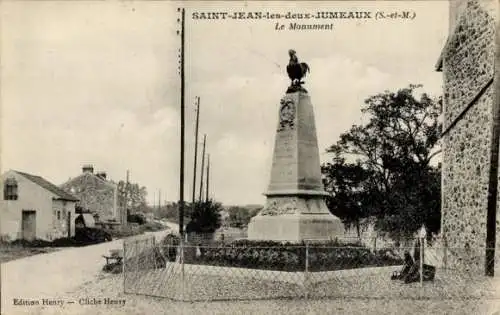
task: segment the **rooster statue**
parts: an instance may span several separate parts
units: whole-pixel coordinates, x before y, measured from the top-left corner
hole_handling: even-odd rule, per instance
[[[310,68],[305,62],[299,63],[297,55],[295,50],[291,49],[288,52],[290,58],[287,67],[287,71],[288,75],[292,82],[291,87],[300,87],[300,85],[304,83],[300,80],[305,77],[307,72],[310,72]]]

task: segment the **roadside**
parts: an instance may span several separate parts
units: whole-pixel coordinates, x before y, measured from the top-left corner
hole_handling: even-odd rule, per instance
[[[30,248],[19,246],[12,245],[8,244],[0,244],[0,263],[5,263],[10,261],[41,254],[49,253],[64,249],[64,248],[45,247],[43,248]]]
[[[50,253],[45,253],[10,261],[0,265],[1,273],[1,290],[2,314],[19,314],[20,308],[12,308],[14,299],[33,299],[65,297],[67,292],[71,292],[85,284],[96,283],[99,278],[103,276],[101,271],[105,263],[103,256],[113,249],[121,249],[123,245],[123,238],[114,241],[82,247],[68,248]],[[162,231],[152,232],[145,233],[155,235],[159,240],[171,230],[167,229]]]
[[[104,263],[102,255],[108,253],[110,249],[120,249],[124,241],[118,240],[102,244],[34,256],[6,263],[1,265],[2,287],[2,314],[111,314],[323,314],[478,314],[493,315],[499,308],[499,301],[494,300],[462,299],[441,300],[437,299],[404,299],[389,295],[383,299],[357,298],[337,298],[317,300],[268,300],[197,302],[178,302],[167,299],[128,294],[124,294],[122,275],[105,274],[101,270]],[[67,304],[60,306],[13,306],[13,299],[32,299],[40,301],[42,297],[65,300]],[[165,231],[147,233],[144,235],[153,235],[159,240],[168,233],[178,231],[178,225],[169,222],[165,224],[170,228]],[[115,301],[123,304],[103,305],[90,305],[93,299]],[[67,301],[75,301],[69,305]]]
[[[10,261],[41,254],[50,253],[61,250],[80,247],[70,243],[71,239],[65,239],[67,240],[60,239],[58,244],[48,244],[51,242],[42,241],[38,240],[27,245],[26,242],[21,241],[7,242],[0,242],[0,264],[5,263]],[[111,236],[115,239],[122,239],[135,236],[146,235],[152,232],[161,231],[161,226],[169,226],[165,221],[155,220],[133,228],[131,227],[124,232],[120,231],[111,231],[103,229],[100,229],[103,233]],[[178,226],[174,223],[169,224],[174,227],[178,232]]]

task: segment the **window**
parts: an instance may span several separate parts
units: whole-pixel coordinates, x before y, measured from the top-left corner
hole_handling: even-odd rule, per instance
[[[8,178],[5,180],[4,187],[4,200],[17,200],[18,198],[18,188],[17,181],[13,178]]]
[[[57,211],[57,219],[60,220],[61,218],[61,211]]]

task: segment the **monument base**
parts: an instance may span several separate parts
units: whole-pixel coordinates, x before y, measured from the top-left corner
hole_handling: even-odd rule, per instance
[[[332,215],[324,214],[284,214],[286,215],[268,216],[259,215],[251,219],[248,229],[248,240],[265,240],[280,241],[299,242],[305,240],[332,240],[343,235],[344,229],[343,225],[340,220]]]
[[[331,240],[344,235],[344,227],[340,219],[336,217],[329,212],[323,199],[318,196],[307,198],[296,196],[268,196],[267,205],[259,214],[251,219],[248,228],[248,240],[268,240],[298,242],[305,240]]]

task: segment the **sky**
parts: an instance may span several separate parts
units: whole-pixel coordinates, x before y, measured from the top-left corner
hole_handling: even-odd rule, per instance
[[[279,102],[289,84],[286,70],[288,48],[295,49],[300,60],[309,63],[312,71],[305,80],[314,108],[321,161],[327,161],[326,148],[337,141],[340,134],[362,121],[360,110],[365,98],[381,92],[405,87],[411,83],[423,83],[422,91],[438,97],[442,89],[442,75],[434,69],[448,34],[448,1],[338,1],[278,3],[250,1],[236,3],[208,2],[189,2],[186,7],[185,56],[186,90],[186,135],[185,200],[191,200],[194,155],[195,97],[200,96],[199,156],[201,160],[203,134],[207,135],[206,153],[210,155],[210,196],[226,204],[263,204],[269,179]],[[131,181],[147,187],[149,203],[157,202],[160,190],[162,202],[179,200],[180,146],[180,77],[177,72],[180,43],[177,3],[168,1],[133,1],[21,2],[6,1],[1,4],[0,92],[1,108],[1,172],[12,169],[39,175],[58,185],[80,174],[82,164],[93,164],[96,171],[105,171],[112,180],[124,180],[128,169]],[[194,20],[192,12],[233,12],[314,13],[318,11],[351,11],[378,12],[415,12],[415,19],[357,20],[278,20],[287,27],[290,22],[333,24],[333,30],[275,30],[276,20]]]

